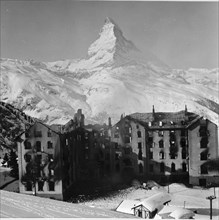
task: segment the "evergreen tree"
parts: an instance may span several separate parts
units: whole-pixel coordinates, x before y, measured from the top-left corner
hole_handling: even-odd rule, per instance
[[[16,154],[12,149],[9,154],[8,166],[11,168],[10,175],[11,176],[15,178],[18,178],[18,169],[17,156]]]

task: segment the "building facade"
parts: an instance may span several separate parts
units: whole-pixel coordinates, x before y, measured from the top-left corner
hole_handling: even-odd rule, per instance
[[[207,171],[207,167],[210,160],[215,160],[219,158],[218,143],[218,127],[213,123],[204,119],[196,114],[187,111],[187,108],[183,111],[172,113],[155,112],[154,107],[152,113],[135,113],[126,117],[121,119],[116,125],[112,127],[112,135],[113,163],[113,171],[120,172],[120,176],[124,170],[129,170],[129,175],[136,176],[145,179],[153,179],[162,182],[186,182],[195,185],[203,185],[219,183],[218,178],[219,177],[218,170]]]
[[[84,124],[84,116],[80,110],[74,115],[74,119],[69,121],[66,125],[54,125],[48,126],[38,121],[17,138],[19,169],[19,187],[21,193],[30,194],[34,194],[38,196],[53,198],[61,200],[65,200],[70,195],[79,189],[80,189],[80,185],[90,183],[88,184],[96,183],[110,174],[110,144],[107,126],[103,126],[97,129],[93,126],[88,127],[86,128]]]
[[[215,167],[209,167],[210,164],[219,158],[218,132],[218,128],[217,125],[206,119],[200,118],[194,121],[188,128],[188,132],[189,154],[189,183],[193,185],[210,186],[219,184],[219,169],[218,164],[212,164]]]
[[[62,138],[60,133],[58,133],[40,122],[36,122],[33,126],[19,136],[19,140],[17,142],[18,150],[19,172],[19,188],[21,193],[30,194],[54,198],[62,200],[63,199],[62,182],[62,171],[61,156],[62,152],[61,147]]]

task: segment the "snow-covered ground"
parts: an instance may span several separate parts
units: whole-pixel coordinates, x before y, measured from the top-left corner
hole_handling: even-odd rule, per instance
[[[32,218],[134,218],[134,216],[129,215],[116,212],[115,211],[105,210],[97,208],[93,208],[86,206],[78,204],[74,204],[55,200],[33,196],[1,190],[0,193],[1,197],[0,218],[5,218],[9,217],[14,218],[27,218],[25,217]]]
[[[203,189],[199,187],[193,188],[188,188],[181,184],[171,184],[169,187],[170,193],[172,200],[169,205],[164,207],[159,214],[166,217],[172,212],[179,207],[184,207],[191,210],[195,211],[196,209],[195,219],[209,219],[209,215],[210,211],[209,212],[210,202],[205,198],[214,194],[214,188],[208,189]],[[120,203],[124,200],[138,200],[140,201],[157,193],[163,191],[167,192],[169,188],[165,187],[156,188],[156,187],[151,190],[140,189],[142,188],[136,189],[132,187],[128,189],[121,190],[117,193],[107,198],[103,198],[91,201],[85,202],[84,204],[90,207],[97,207],[110,210],[115,210]],[[219,195],[219,188],[216,188],[215,191],[217,199],[213,200],[213,219],[219,219],[219,203],[218,199]]]

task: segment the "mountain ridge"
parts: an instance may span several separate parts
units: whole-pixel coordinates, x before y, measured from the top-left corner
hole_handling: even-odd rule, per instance
[[[40,119],[44,122],[50,124],[56,123],[64,124],[73,117],[78,108],[83,109],[85,115],[88,123],[101,123],[106,122],[109,115],[116,122],[124,112],[128,114],[136,112],[150,112],[153,104],[157,111],[178,111],[183,109],[186,104],[189,110],[206,117],[214,122],[218,122],[218,113],[217,109],[219,102],[218,95],[218,67],[212,70],[191,68],[187,70],[178,70],[172,69],[161,61],[147,50],[142,52],[130,41],[125,38],[120,27],[111,19],[107,18],[100,32],[98,39],[92,43],[88,50],[88,57],[84,59],[73,59],[51,62],[39,62],[32,60],[23,61],[10,59],[1,58],[1,89],[0,87],[1,100],[11,104],[23,110],[26,114]]]

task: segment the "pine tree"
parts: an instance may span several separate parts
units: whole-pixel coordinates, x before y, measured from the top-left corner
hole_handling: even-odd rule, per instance
[[[18,178],[18,169],[17,156],[16,154],[12,149],[9,154],[8,166],[11,168],[10,175],[11,176],[15,178]]]

